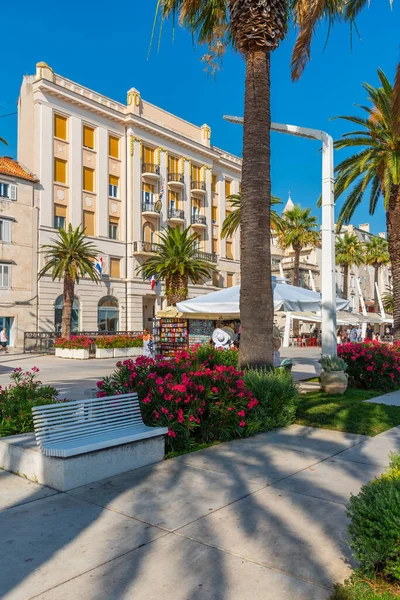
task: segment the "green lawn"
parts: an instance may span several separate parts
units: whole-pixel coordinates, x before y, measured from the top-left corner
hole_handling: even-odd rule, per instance
[[[400,424],[400,407],[396,407],[377,404],[364,403],[363,401],[381,395],[379,391],[368,391],[350,388],[344,395],[329,395],[322,392],[313,392],[299,395],[296,423],[302,425],[325,428],[359,434],[374,436]]]
[[[398,600],[400,597],[400,589],[398,585],[392,585],[388,582],[376,580],[372,581],[367,580],[357,573],[356,572],[349,581],[346,581],[344,585],[339,585],[335,586],[335,591],[330,600]]]

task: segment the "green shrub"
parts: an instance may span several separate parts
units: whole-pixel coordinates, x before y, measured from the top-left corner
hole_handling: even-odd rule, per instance
[[[344,359],[334,356],[322,356],[320,360],[318,361],[322,368],[324,372],[330,372],[347,371],[347,364]]]
[[[25,372],[20,368],[14,370],[10,377],[13,383],[2,389],[0,385],[0,437],[30,432],[34,430],[31,407],[59,402],[57,401],[57,390],[51,386],[43,385],[36,378],[39,369],[35,366],[29,371]]]
[[[296,408],[296,401],[298,394],[297,388],[290,373],[280,369],[274,370],[250,369],[245,372],[244,381],[246,389],[250,390],[258,401],[258,405],[254,409],[249,420],[249,432],[254,434],[260,432],[269,430],[278,427],[282,427],[290,425],[295,420]]]
[[[108,348],[118,348],[139,347],[143,347],[143,339],[141,335],[133,337],[128,335],[117,335],[113,336],[100,336],[95,339],[95,343],[96,347],[101,349]]]
[[[330,600],[395,600],[399,598],[398,591],[395,590],[391,591],[392,586],[386,582],[378,580],[366,581],[364,576],[360,573],[356,573],[351,578],[343,584],[338,584],[335,586],[335,590]]]
[[[191,355],[198,365],[205,364],[211,368],[218,366],[232,366],[236,368],[238,364],[238,351],[236,348],[228,349],[218,349],[210,344],[206,344],[204,345],[199,345],[193,346],[190,350]]]
[[[352,496],[348,505],[347,513],[351,520],[349,527],[350,545],[363,570],[370,575],[377,573],[389,577],[400,580],[400,454],[393,456],[389,469],[382,475],[362,487],[360,493],[356,496]]]

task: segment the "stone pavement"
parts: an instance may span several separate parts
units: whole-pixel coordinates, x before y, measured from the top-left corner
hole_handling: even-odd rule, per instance
[[[383,404],[391,406],[395,406],[400,407],[400,390],[398,390],[373,398],[374,399],[365,400],[365,402],[377,404]]]
[[[41,487],[15,475],[0,471],[0,524],[2,551],[0,575],[0,597],[6,600],[157,600],[168,598],[179,600],[312,600],[328,600],[333,583],[348,576],[353,565],[346,539],[347,523],[345,505],[351,493],[357,493],[361,485],[380,473],[388,462],[387,453],[400,448],[400,427],[373,438],[294,425],[288,428],[216,446],[63,493]]]

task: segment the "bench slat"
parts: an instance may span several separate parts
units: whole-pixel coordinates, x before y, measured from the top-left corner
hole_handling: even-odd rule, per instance
[[[133,420],[138,420],[142,421],[141,413],[139,408],[127,408],[121,409],[113,409],[101,411],[95,411],[91,412],[83,411],[76,412],[70,415],[63,415],[56,418],[54,417],[34,417],[33,421],[37,429],[50,427],[53,425],[67,425],[85,421],[109,419],[111,416],[117,418],[122,416],[131,418]]]
[[[86,404],[88,405],[92,403],[95,404],[101,404],[102,402],[109,403],[111,402],[109,401],[129,399],[138,402],[137,393],[131,393],[127,394],[123,394],[105,397],[93,398],[87,398],[79,400],[75,400],[67,401],[62,403],[39,406],[32,407],[32,411],[33,413],[37,412],[42,413],[46,412],[49,410],[58,409],[62,410],[64,406],[65,407],[72,407],[77,405]]]
[[[47,443],[45,442],[53,443],[57,441],[61,441],[67,439],[75,439],[87,435],[94,435],[99,432],[102,433],[110,432],[119,429],[129,427],[138,427],[143,426],[143,422],[134,424],[127,420],[107,426],[106,428],[100,424],[98,426],[88,427],[83,427],[74,430],[70,430],[49,432],[49,435],[38,435],[37,438],[41,443]]]

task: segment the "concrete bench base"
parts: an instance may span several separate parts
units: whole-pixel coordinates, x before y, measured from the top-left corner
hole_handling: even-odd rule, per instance
[[[60,491],[64,491],[100,480],[161,461],[164,457],[165,446],[164,437],[160,436],[76,456],[65,459],[49,457],[43,455],[37,445],[34,434],[25,434],[0,438],[0,468],[20,475],[32,481],[42,484]]]

